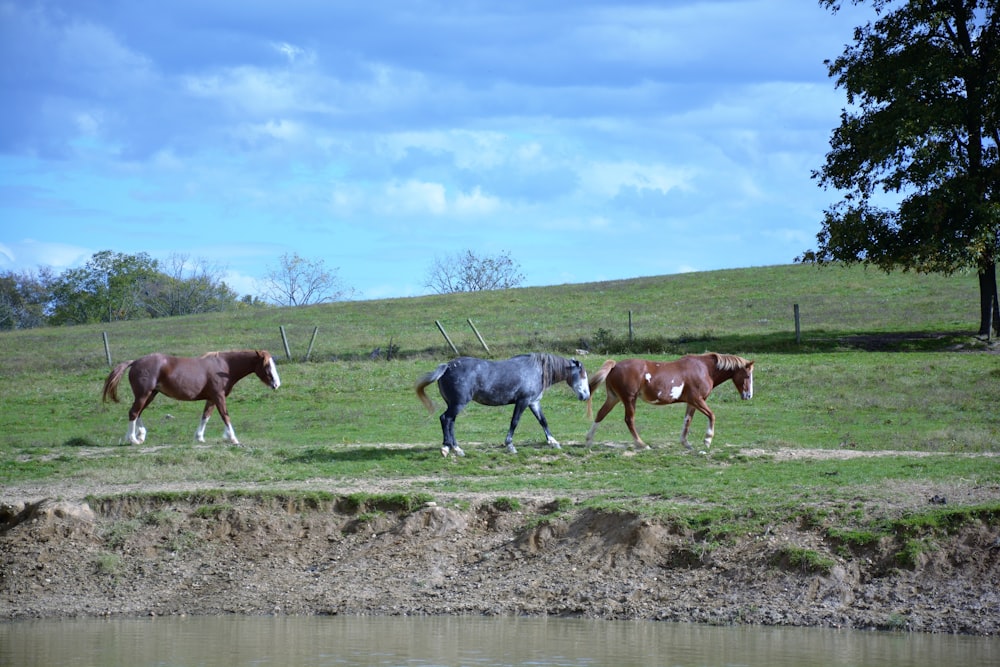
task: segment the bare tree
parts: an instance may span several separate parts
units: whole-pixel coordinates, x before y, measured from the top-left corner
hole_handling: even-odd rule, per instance
[[[340,300],[350,295],[354,291],[343,285],[337,275],[337,269],[327,269],[323,260],[309,260],[295,253],[289,254],[281,255],[279,268],[268,271],[263,280],[264,298],[278,304],[290,306],[314,304]]]
[[[519,264],[511,258],[509,250],[494,256],[480,256],[470,250],[442,258],[436,257],[429,271],[425,286],[440,294],[449,293],[507,289],[520,286],[524,280]]]

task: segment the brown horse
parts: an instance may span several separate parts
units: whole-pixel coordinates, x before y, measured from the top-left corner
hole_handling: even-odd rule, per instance
[[[704,442],[706,448],[710,447],[715,428],[715,417],[705,401],[714,387],[731,379],[744,401],[753,397],[753,362],[738,356],[713,353],[700,355],[689,355],[671,362],[658,362],[639,359],[628,359],[617,362],[608,359],[590,379],[591,393],[602,382],[606,382],[607,396],[587,436],[587,444],[592,444],[597,426],[620,401],[624,403],[626,424],[633,437],[636,447],[649,448],[638,435],[635,425],[635,406],[638,398],[654,405],[666,405],[677,402],[685,402],[687,406],[681,437],[682,444],[691,451],[687,438],[691,421],[696,409],[706,415],[709,421]]]
[[[263,383],[275,390],[281,385],[274,359],[269,352],[262,350],[240,350],[222,352],[211,352],[199,357],[178,357],[155,353],[130,361],[119,363],[109,374],[104,383],[102,399],[118,402],[117,388],[126,368],[134,396],[134,401],[128,413],[129,425],[126,437],[131,444],[144,443],[147,431],[141,419],[141,413],[159,393],[181,401],[206,400],[200,425],[196,432],[197,442],[204,442],[205,429],[213,410],[217,408],[225,425],[224,440],[239,445],[226,405],[226,399],[237,382],[251,373],[255,373]]]

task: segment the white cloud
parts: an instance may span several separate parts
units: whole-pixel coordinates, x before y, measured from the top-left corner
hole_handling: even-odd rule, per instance
[[[289,63],[294,63],[299,60],[304,60],[311,62],[315,59],[315,54],[295,45],[285,42],[272,42],[271,47],[287,59]]]
[[[254,142],[264,139],[273,139],[290,143],[303,141],[308,138],[309,134],[307,129],[303,124],[293,120],[284,119],[270,120],[263,123],[248,124],[240,126],[234,131],[235,135],[249,141]]]
[[[258,296],[263,292],[262,287],[259,279],[239,271],[231,270],[225,272],[223,280],[229,287],[241,297],[245,295]]]
[[[381,213],[385,215],[402,215],[429,214],[437,216],[445,214],[448,209],[445,186],[439,183],[423,182],[411,180],[404,182],[393,182],[386,184],[383,190],[381,200],[374,203],[374,207]]]
[[[39,266],[50,266],[58,272],[81,264],[91,257],[96,250],[92,250],[76,245],[44,241],[28,238],[17,241],[9,242],[0,245],[3,250],[2,255],[14,268],[33,268]]]
[[[595,162],[581,166],[582,188],[588,192],[599,194],[606,198],[612,198],[624,188],[629,187],[641,190],[655,190],[666,194],[675,189],[690,189],[697,170],[687,167],[672,167],[660,164],[646,164],[630,161],[621,162]]]
[[[456,214],[463,216],[481,216],[491,214],[499,210],[501,204],[500,200],[495,197],[483,194],[480,188],[476,187],[470,193],[459,193],[455,199],[453,209]]]

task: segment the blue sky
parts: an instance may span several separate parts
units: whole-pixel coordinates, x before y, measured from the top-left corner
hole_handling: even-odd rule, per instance
[[[422,295],[433,260],[470,250],[480,255],[507,253],[519,264],[527,285],[547,285],[787,263],[814,244],[824,210],[837,196],[819,188],[809,174],[821,166],[845,100],[822,63],[841,54],[857,26],[872,18],[864,8],[846,8],[835,16],[809,0],[467,2],[287,0],[283,2],[84,0],[0,2],[0,271],[81,266],[98,250],[148,254],[163,261],[176,253],[218,267],[239,294],[260,294],[257,281],[288,252],[324,262],[359,299]]]

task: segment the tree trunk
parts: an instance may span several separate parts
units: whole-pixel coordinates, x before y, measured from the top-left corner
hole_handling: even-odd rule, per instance
[[[981,320],[978,335],[988,337],[994,332],[1000,334],[1000,303],[998,303],[998,296],[996,272],[996,264],[992,263],[979,272],[980,299]]]

